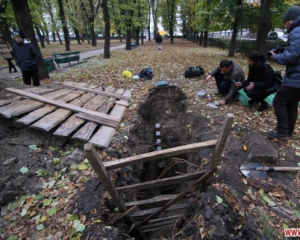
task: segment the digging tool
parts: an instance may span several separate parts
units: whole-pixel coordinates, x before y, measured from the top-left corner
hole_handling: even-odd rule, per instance
[[[240,169],[243,174],[244,175],[249,178],[268,179],[267,172],[282,171],[300,171],[300,167],[278,167],[270,166],[266,167],[259,163],[245,163],[240,166]]]

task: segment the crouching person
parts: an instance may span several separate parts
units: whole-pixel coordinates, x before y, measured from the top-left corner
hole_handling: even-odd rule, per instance
[[[245,76],[243,71],[241,67],[236,63],[233,62],[226,59],[225,59],[220,62],[219,66],[214,69],[206,78],[207,81],[211,79],[213,77],[215,78],[216,84],[218,91],[215,95],[226,95],[224,99],[225,100],[221,100],[216,104],[221,105],[226,104],[232,100],[236,100],[238,95],[238,90],[239,90],[238,86],[236,86],[235,82],[242,82],[245,80]]]
[[[264,99],[271,93],[267,90],[272,87],[273,83],[274,76],[274,72],[269,64],[265,63],[265,59],[263,55],[256,51],[251,51],[247,56],[248,59],[249,71],[247,80],[241,83],[235,85],[239,87],[242,86],[245,92],[250,99],[248,103],[251,104],[260,103],[260,107],[256,111],[263,111],[268,108],[268,104]]]

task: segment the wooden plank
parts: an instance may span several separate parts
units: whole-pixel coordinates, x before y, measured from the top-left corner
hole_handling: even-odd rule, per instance
[[[152,208],[150,209],[135,211],[131,213],[130,214],[131,217],[136,218],[142,217],[142,218],[160,209],[161,208]],[[171,206],[167,209],[164,211],[173,211],[182,209],[186,209],[189,205],[188,203],[181,203],[183,204],[178,204]]]
[[[85,155],[89,161],[91,165],[97,174],[101,182],[112,198],[115,202],[120,211],[125,212],[126,208],[123,202],[122,198],[121,198],[116,190],[114,185],[110,178],[110,177],[105,168],[102,161],[98,155],[96,150],[92,144],[91,143],[87,143],[86,145],[85,143],[84,149]]]
[[[52,92],[56,90],[57,89],[52,88],[38,87],[39,88],[36,87],[32,88],[23,89],[28,92],[33,93],[40,95]]]
[[[13,102],[18,101],[21,99],[21,96],[15,96],[15,97],[8,99],[1,99],[0,102],[0,107],[6,105],[7,105]]]
[[[206,171],[201,171],[203,172],[199,172],[181,175],[173,177],[165,178],[162,179],[149,181],[137,184],[128,185],[128,186],[119,187],[116,189],[120,192],[126,192],[135,190],[144,189],[153,188],[161,186],[177,184],[179,182],[190,181],[198,178],[205,174]]]
[[[50,130],[66,119],[66,118],[72,114],[72,111],[60,108],[55,111],[49,114],[38,121],[29,127],[40,129],[45,131],[49,131]],[[81,106],[85,104],[93,95],[94,94],[88,93],[87,93],[75,99],[71,102],[69,103],[75,106]]]
[[[149,221],[148,225],[142,226],[141,229],[143,231],[152,229],[158,227],[160,227],[168,225],[174,225],[174,224],[178,218],[182,216],[183,215],[176,215],[168,217],[165,218],[157,219]]]
[[[163,202],[169,201],[177,197],[179,195],[161,195],[150,199],[144,200],[142,200],[130,202],[125,203],[125,206],[128,208],[138,205],[136,206],[143,206],[155,203],[158,204],[165,203]]]
[[[218,164],[218,161],[220,157],[225,145],[231,129],[234,117],[234,115],[230,113],[227,113],[226,117],[223,124],[219,137],[214,150],[210,163],[209,167],[212,168]]]
[[[93,135],[93,137],[88,141],[99,147],[108,147],[115,133],[116,129],[111,127],[103,126],[99,127],[101,128]],[[113,116],[122,119],[124,115],[127,108],[126,107],[126,106],[119,105],[115,105],[110,114],[108,115]],[[131,94],[129,90],[127,90],[122,94],[125,96],[131,97]],[[121,100],[117,102],[119,102],[128,104],[128,101],[124,100]]]
[[[67,83],[63,83],[64,86],[68,86],[69,87],[78,89],[84,91],[96,94],[103,95],[103,96],[112,97],[117,99],[121,99],[125,100],[130,101],[130,98],[126,97],[127,96],[118,95],[113,93],[109,93],[93,89],[91,89],[83,87],[75,86],[71,84]]]
[[[211,140],[205,142],[195,143],[187,145],[171,148],[159,151],[156,151],[148,153],[138,155],[126,158],[120,159],[115,160],[110,162],[105,162],[104,164],[107,170],[110,170],[129,165],[137,164],[143,162],[161,158],[177,155],[183,153],[202,150],[205,149],[214,147],[216,144],[217,140]]]
[[[81,129],[74,134],[72,138],[76,139],[80,139],[82,141],[88,141],[92,135],[97,126],[97,124],[93,122],[87,122]],[[101,106],[105,105],[109,105],[112,100],[115,101],[115,99],[113,98],[107,99],[107,97],[104,98],[107,100],[105,103],[101,103],[101,105],[94,105],[97,106],[97,111],[103,111],[103,113],[107,113],[107,111],[105,111],[104,107]],[[110,92],[115,92],[115,89],[111,87],[109,87],[105,89],[105,91]],[[117,92],[118,94],[118,91],[121,91],[121,90],[118,90]],[[123,92],[123,89],[122,91]]]
[[[36,110],[32,112],[20,119],[16,121],[16,122],[27,125],[32,123],[41,118],[49,113],[50,113],[57,109],[57,107],[51,105],[47,105],[43,107]],[[59,101],[66,102],[68,102],[78,97],[84,93],[84,92],[79,91],[76,91],[72,92],[59,99]]]
[[[87,87],[91,89],[98,88],[98,90],[102,91],[103,89],[103,87],[101,87],[94,85],[88,85],[87,83],[79,82],[66,82],[62,83],[58,83],[61,84],[63,87],[64,85],[65,84],[76,87]]]
[[[63,123],[54,133],[54,135],[64,136],[68,136],[83,124],[85,123],[85,120],[78,118],[77,118],[75,114],[74,114]],[[96,95],[96,97],[93,93],[94,96],[83,106],[83,108],[91,110],[95,110],[98,109],[105,100],[107,97]]]
[[[46,103],[66,109],[72,111],[87,115],[90,117],[94,117],[98,120],[95,122],[110,126],[115,127],[119,124],[120,119],[97,112],[86,109],[70,104],[65,103],[55,100],[49,99],[43,96],[35,95],[37,94],[28,93],[22,90],[20,90],[13,88],[6,88],[7,91],[13,92],[18,94],[27,96],[33,99]]]
[[[11,103],[11,104],[1,107],[0,108],[0,114],[5,117],[8,118],[15,117],[13,116],[18,116],[25,113],[30,112],[37,109],[38,108],[44,106],[44,103],[36,101],[29,99],[25,99],[20,101]],[[45,98],[56,99],[69,93],[73,91],[69,89],[61,89],[54,92],[48,93],[44,95]],[[27,93],[30,94],[32,93]]]

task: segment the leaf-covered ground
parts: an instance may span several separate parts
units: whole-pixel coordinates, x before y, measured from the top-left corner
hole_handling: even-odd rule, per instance
[[[130,51],[121,50],[113,51],[110,59],[105,59],[101,56],[91,59],[87,63],[59,72],[51,73],[51,79],[44,80],[43,84],[66,81],[83,82],[93,85],[102,86],[112,86],[116,88],[132,89],[131,102],[122,123],[135,123],[138,118],[137,109],[145,100],[150,90],[158,80],[168,80],[170,84],[176,84],[187,96],[188,112],[196,113],[208,120],[208,125],[212,130],[217,121],[225,118],[226,113],[234,113],[234,131],[230,134],[234,138],[239,138],[239,130],[245,128],[255,131],[269,131],[275,127],[276,121],[272,106],[262,113],[256,111],[257,106],[251,108],[242,106],[240,102],[233,102],[218,109],[207,108],[208,98],[198,98],[196,95],[199,90],[203,89],[212,95],[212,101],[222,99],[213,95],[216,90],[214,81],[206,83],[203,78],[185,79],[182,74],[188,67],[201,65],[207,74],[218,65],[221,60],[227,58],[228,52],[215,48],[203,48],[184,40],[175,40],[175,44],[171,44],[164,38],[163,49],[159,52],[154,42],[147,42],[142,46]],[[7,224],[3,226],[0,233],[7,238],[16,239],[98,239],[91,229],[96,230],[102,234],[103,238],[112,239],[120,233],[120,229],[112,224],[120,217],[106,209],[106,214],[96,215],[103,203],[103,199],[109,196],[97,196],[99,201],[88,215],[80,215],[74,200],[80,191],[84,189],[84,183],[96,177],[87,160],[81,164],[70,166],[69,171],[63,170],[55,172],[50,178],[47,173],[42,180],[44,184],[44,190],[35,195],[29,194],[20,198],[16,202],[12,202],[6,209],[5,214],[1,213]],[[226,181],[216,182],[212,185],[214,196],[218,196],[213,206],[222,205],[223,200],[227,199],[223,206],[232,205],[238,215],[246,219],[249,213],[249,219],[258,219],[258,230],[265,239],[279,239],[283,237],[283,228],[300,226],[299,201],[291,201],[293,191],[277,187],[268,193],[251,187],[246,178],[241,176],[236,184],[241,185],[248,189],[243,198],[239,198],[235,195],[234,190],[226,188]],[[300,127],[298,120],[293,139],[286,141],[269,140],[279,151],[278,165],[300,165],[300,141],[299,137]],[[192,222],[202,238],[213,239],[213,229],[206,227],[204,217],[198,212],[193,212]],[[141,69],[147,67],[151,67],[154,73],[154,77],[151,81],[138,80],[123,77],[122,72],[126,70],[131,71],[134,75],[139,73]],[[288,219],[268,210],[273,205],[288,205],[293,211],[293,218]],[[237,54],[231,60],[239,63],[247,74],[248,68],[245,56]],[[300,189],[300,173],[295,173],[290,185]],[[237,232],[243,227],[245,221],[241,220],[233,230]],[[281,70],[285,67],[270,63],[275,70]],[[106,159],[114,159],[101,150],[100,154]],[[193,234],[186,237],[180,239],[193,239]],[[55,149],[49,149],[50,157]],[[226,159],[226,151],[221,156]],[[259,211],[251,211],[258,206]],[[124,150],[120,144],[120,151]],[[120,132],[125,130],[120,127]],[[83,233],[86,238],[81,238]],[[165,239],[163,233],[161,239]],[[269,179],[267,183],[273,182]],[[127,237],[124,232],[123,237]]]

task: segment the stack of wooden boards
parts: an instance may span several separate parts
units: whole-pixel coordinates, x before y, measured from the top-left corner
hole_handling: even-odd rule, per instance
[[[119,89],[115,89],[110,86],[106,88],[70,82],[66,82],[62,84],[44,87],[37,87],[20,90],[15,88],[6,88],[5,90],[12,93],[23,96],[23,98],[17,97],[10,99],[0,99],[0,115],[6,118],[12,118],[19,117],[16,122],[30,126],[30,127],[48,131],[52,130],[54,135],[67,137],[68,136],[85,142],[89,142],[100,147],[108,147],[116,130],[124,115],[129,103],[131,94],[129,90]]]

